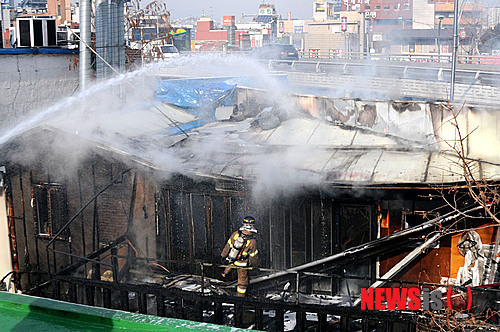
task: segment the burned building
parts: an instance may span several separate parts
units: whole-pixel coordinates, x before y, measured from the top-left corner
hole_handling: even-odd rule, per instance
[[[461,262],[455,244],[463,229],[490,224],[481,206],[467,196],[459,156],[442,148],[454,126],[447,124],[451,112],[442,104],[426,102],[335,99],[309,95],[289,95],[278,102],[274,93],[218,80],[166,80],[157,84],[158,102],[140,107],[121,107],[118,112],[104,114],[84,112],[67,119],[64,114],[43,125],[32,126],[2,139],[3,186],[10,247],[11,274],[5,287],[26,293],[69,301],[157,315],[272,330],[335,329],[348,330],[361,318],[362,329],[379,326],[407,332],[415,327],[414,315],[390,312],[370,313],[355,306],[362,288],[384,285],[436,285],[454,277]],[[257,221],[261,267],[251,271],[249,294],[245,299],[235,298],[234,282],[221,281],[220,252],[244,216],[251,214]],[[496,162],[477,161],[473,174],[482,179],[496,180],[499,174]],[[494,244],[495,228],[489,227],[486,232]],[[97,125],[89,127],[84,125],[89,118]],[[467,109],[472,119],[479,111]]]

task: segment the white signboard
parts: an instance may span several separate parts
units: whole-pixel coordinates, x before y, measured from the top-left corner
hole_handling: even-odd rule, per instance
[[[295,34],[299,33],[303,33],[304,31],[304,24],[305,24],[304,20],[294,20],[293,26],[293,30]]]

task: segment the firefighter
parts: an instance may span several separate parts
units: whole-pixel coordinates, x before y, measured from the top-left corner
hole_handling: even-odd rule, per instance
[[[221,254],[224,264],[245,268],[245,267],[258,265],[258,255],[257,244],[254,236],[257,232],[257,230],[254,226],[255,220],[252,216],[248,216],[243,219],[242,225],[238,231],[234,232],[228,240]],[[241,297],[245,296],[248,283],[248,271],[245,269],[238,269],[237,295]],[[232,267],[226,267],[222,275],[223,279],[231,271]]]

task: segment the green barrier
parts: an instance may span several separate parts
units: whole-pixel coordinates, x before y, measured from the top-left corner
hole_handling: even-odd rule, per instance
[[[127,312],[64,302],[48,299],[4,292],[0,292],[0,321],[2,331],[26,331],[30,332],[41,331],[158,331],[243,331],[245,330],[226,326],[169,318]]]

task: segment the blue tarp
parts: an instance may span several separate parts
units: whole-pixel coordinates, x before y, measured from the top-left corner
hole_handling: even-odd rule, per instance
[[[185,109],[195,115],[199,116],[202,110],[212,109],[214,111],[216,107],[223,105],[228,105],[232,103],[232,97],[236,85],[212,79],[187,79],[185,80],[165,80],[157,82],[156,91],[156,95],[159,100]]]

